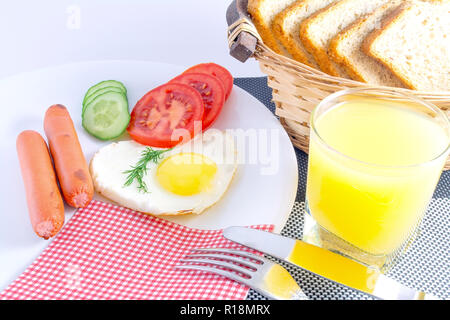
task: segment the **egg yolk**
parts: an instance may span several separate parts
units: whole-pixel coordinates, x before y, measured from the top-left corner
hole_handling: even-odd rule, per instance
[[[167,158],[161,163],[157,169],[156,174],[157,179],[161,186],[168,191],[178,195],[188,196],[200,193],[209,189],[212,181],[217,171],[217,164],[202,154],[190,153],[180,153]]]

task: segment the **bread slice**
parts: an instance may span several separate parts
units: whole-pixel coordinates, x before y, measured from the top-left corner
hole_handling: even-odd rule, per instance
[[[329,50],[329,54],[334,61],[344,67],[349,75],[355,80],[360,81],[379,86],[385,86],[404,87],[403,83],[393,73],[377,60],[367,55],[361,50],[361,46],[365,37],[375,29],[379,28],[383,19],[385,18],[402,3],[402,0],[393,0],[376,9],[373,13],[366,15],[358,19],[343,31],[333,38],[330,43]]]
[[[313,56],[307,51],[300,40],[300,23],[317,11],[334,2],[337,0],[301,0],[295,2],[285,9],[275,17],[272,26],[273,31],[276,37],[278,38],[294,59],[315,68],[319,69],[319,67]]]
[[[308,51],[314,56],[320,67],[323,71],[335,76],[346,76],[346,72],[338,65],[331,60],[328,54],[328,47],[332,38],[361,16],[371,12],[378,7],[386,3],[389,0],[371,0],[367,1],[359,0],[341,0],[322,9],[301,23],[300,30],[301,41]]]
[[[247,9],[251,16],[252,16],[252,20],[256,28],[264,43],[270,48],[277,53],[286,55],[291,56],[281,43],[274,35],[271,27],[273,20],[277,14],[296,1],[297,0],[249,0]]]
[[[382,28],[371,33],[364,42],[362,47],[365,52],[380,61],[407,85],[411,89],[423,91],[450,91],[450,1],[435,1],[431,2],[415,2],[404,5],[393,12],[383,23]]]

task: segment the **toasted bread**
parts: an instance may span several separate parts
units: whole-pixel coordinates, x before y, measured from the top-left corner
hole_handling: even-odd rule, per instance
[[[450,85],[450,1],[431,1],[427,2],[418,2],[408,3],[398,8],[385,19],[381,28],[372,32],[363,43],[362,49],[369,55],[381,62],[406,84],[411,89],[423,91],[450,91]]]
[[[272,27],[274,33],[291,55],[298,61],[318,69],[318,65],[314,58],[304,47],[300,39],[300,23],[317,11],[337,0],[299,0],[289,6],[276,16],[273,22]]]
[[[300,35],[302,43],[306,48],[315,58],[320,67],[323,71],[335,76],[347,77],[345,70],[331,60],[328,54],[328,47],[332,38],[361,16],[371,12],[378,7],[386,3],[389,0],[372,0],[368,1],[354,0],[342,0],[331,4],[317,12],[302,22],[300,28]]]
[[[365,38],[369,34],[375,29],[379,28],[383,19],[403,2],[400,0],[393,0],[383,5],[370,14],[364,16],[358,19],[343,31],[341,32],[331,40],[329,48],[329,54],[334,61],[344,67],[348,73],[353,79],[375,85],[385,86],[404,87],[403,83],[393,73],[377,60],[367,55],[361,50],[361,46]]]

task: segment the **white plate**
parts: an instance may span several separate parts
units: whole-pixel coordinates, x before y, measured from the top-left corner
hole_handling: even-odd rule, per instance
[[[75,124],[83,150],[88,161],[98,149],[108,143],[99,141],[87,134],[81,125],[81,102],[88,87],[102,80],[115,79],[122,81],[127,86],[130,110],[139,98],[151,89],[167,81],[186,68],[161,63],[126,61],[80,63],[54,67],[17,75],[0,81],[0,102],[1,106],[0,127],[0,167],[2,171],[0,182],[0,290],[17,277],[39,254],[50,243],[34,235],[29,221],[23,185],[20,173],[15,146],[16,137],[22,130],[33,129],[43,134],[43,117],[46,109],[52,104],[59,103],[67,106]],[[259,142],[263,143],[265,132],[272,149],[258,148],[263,157],[258,156],[255,162],[250,156],[251,145],[246,142],[244,150],[237,150],[247,160],[240,165],[228,191],[220,201],[201,215],[190,215],[168,219],[187,226],[205,229],[215,229],[233,225],[274,224],[276,231],[280,231],[286,221],[294,203],[298,181],[297,161],[293,147],[287,135],[277,120],[265,106],[243,90],[235,86],[231,95],[214,126],[220,129],[241,129],[250,136],[255,132]],[[66,206],[66,223],[75,211]],[[276,169],[272,174],[267,174],[270,168],[270,161]]]

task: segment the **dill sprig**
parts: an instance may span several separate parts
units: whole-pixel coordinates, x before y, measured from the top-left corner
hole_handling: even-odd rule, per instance
[[[138,188],[140,192],[148,193],[147,186],[143,179],[147,172],[147,164],[150,162],[157,163],[161,160],[162,154],[172,149],[159,150],[155,150],[150,147],[146,147],[146,149],[141,152],[141,157],[135,166],[132,166],[130,170],[123,171],[123,173],[128,175],[124,186],[129,186],[136,180],[138,184]]]

